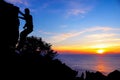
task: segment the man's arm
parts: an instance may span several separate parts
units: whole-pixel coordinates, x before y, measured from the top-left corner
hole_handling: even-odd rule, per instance
[[[23,16],[25,16],[25,14],[23,14],[20,10],[19,13]]]
[[[25,21],[25,18],[23,17],[18,16],[20,17],[17,18],[24,19]]]

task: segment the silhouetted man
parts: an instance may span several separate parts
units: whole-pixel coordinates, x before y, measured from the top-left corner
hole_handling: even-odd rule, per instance
[[[25,29],[20,33],[20,39],[17,49],[19,50],[23,47],[26,40],[27,35],[33,31],[33,19],[31,15],[30,14],[30,10],[27,8],[25,8],[25,14],[23,14],[23,13],[19,11],[19,13],[24,17],[18,17],[20,18],[26,21],[26,22],[23,28]]]

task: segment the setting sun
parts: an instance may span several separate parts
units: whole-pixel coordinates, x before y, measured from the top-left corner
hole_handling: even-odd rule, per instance
[[[97,54],[103,54],[104,52],[104,50],[102,49],[98,50],[97,49]]]

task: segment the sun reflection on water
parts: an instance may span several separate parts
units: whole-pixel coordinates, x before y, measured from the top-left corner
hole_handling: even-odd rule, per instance
[[[105,62],[107,61],[102,58],[105,56],[99,56],[97,60],[97,65],[95,67],[96,70],[101,72],[105,75],[109,74],[105,72],[110,72],[109,67],[108,69],[109,66],[110,65]]]

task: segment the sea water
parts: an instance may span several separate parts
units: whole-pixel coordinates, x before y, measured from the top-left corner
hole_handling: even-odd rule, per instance
[[[99,71],[105,75],[107,75],[111,72],[115,70],[120,70],[120,54],[112,54],[100,55],[96,55],[88,54],[90,55],[84,54],[59,54],[57,57],[64,63],[70,67],[74,70],[78,71],[78,75],[79,75],[83,72],[88,71],[94,72]]]

